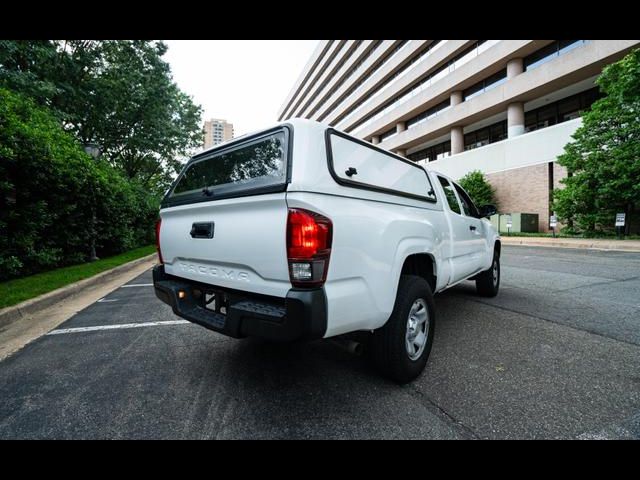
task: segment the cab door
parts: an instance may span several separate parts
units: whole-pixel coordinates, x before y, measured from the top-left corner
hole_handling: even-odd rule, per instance
[[[474,273],[487,268],[484,264],[486,261],[488,248],[487,243],[487,239],[488,235],[486,222],[483,222],[477,208],[469,196],[459,184],[453,182],[462,210],[463,216],[467,222],[471,236],[471,244],[472,255],[475,266]]]
[[[451,273],[449,284],[455,283],[479,271],[484,257],[484,250],[481,250],[481,243],[483,239],[483,228],[481,220],[466,214],[465,209],[470,213],[469,205],[462,203],[454,183],[442,175],[437,175],[446,200],[445,210],[448,218],[451,232],[451,249],[450,253]]]

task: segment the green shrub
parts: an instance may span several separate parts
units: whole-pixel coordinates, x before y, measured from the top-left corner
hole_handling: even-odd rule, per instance
[[[468,173],[463,177],[458,182],[469,195],[473,201],[478,206],[489,204],[493,204],[497,206],[497,203],[494,190],[490,183],[486,179],[481,171],[477,170]]]
[[[153,221],[157,213],[158,201],[136,184],[128,182],[115,169],[105,162],[92,160],[71,135],[65,132],[50,113],[30,100],[5,89],[0,89],[0,280],[27,275],[87,260],[91,236],[92,209],[96,210],[96,244],[98,256],[115,254],[140,245],[149,244],[153,238]]]

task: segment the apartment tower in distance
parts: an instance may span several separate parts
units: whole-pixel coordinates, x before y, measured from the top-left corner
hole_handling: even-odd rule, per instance
[[[279,120],[300,117],[321,121],[419,163],[429,163],[429,168],[457,179],[475,169],[482,170],[496,189],[501,212],[538,213],[540,231],[548,231],[551,193],[567,173],[555,161],[581,122],[580,114],[601,96],[594,81],[605,66],[620,59],[640,42],[635,40],[391,40],[341,41],[321,41],[278,112]]]
[[[221,119],[211,119],[204,122],[204,149],[207,149],[218,144],[231,139],[234,137],[233,124]]]

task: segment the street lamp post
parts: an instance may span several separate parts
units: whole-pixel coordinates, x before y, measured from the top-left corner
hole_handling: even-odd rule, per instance
[[[91,221],[90,244],[90,250],[89,261],[93,262],[99,259],[96,254],[95,244],[96,232],[96,219],[95,196],[95,192],[92,186],[91,191]],[[84,144],[84,151],[96,161],[99,157],[101,152],[98,144],[89,142]]]

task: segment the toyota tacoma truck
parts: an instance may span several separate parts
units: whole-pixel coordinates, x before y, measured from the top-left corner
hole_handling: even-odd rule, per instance
[[[491,204],[478,207],[455,181],[399,156],[323,124],[305,119],[291,119],[274,127],[221,144],[191,158],[163,198],[156,230],[159,263],[152,272],[156,296],[171,307],[176,315],[207,328],[234,338],[253,336],[280,341],[308,340],[353,335],[366,336],[369,355],[381,373],[402,384],[411,381],[423,371],[433,344],[436,314],[433,295],[466,280],[475,280],[478,295],[496,296],[500,281],[500,237],[487,218],[497,210]]]

